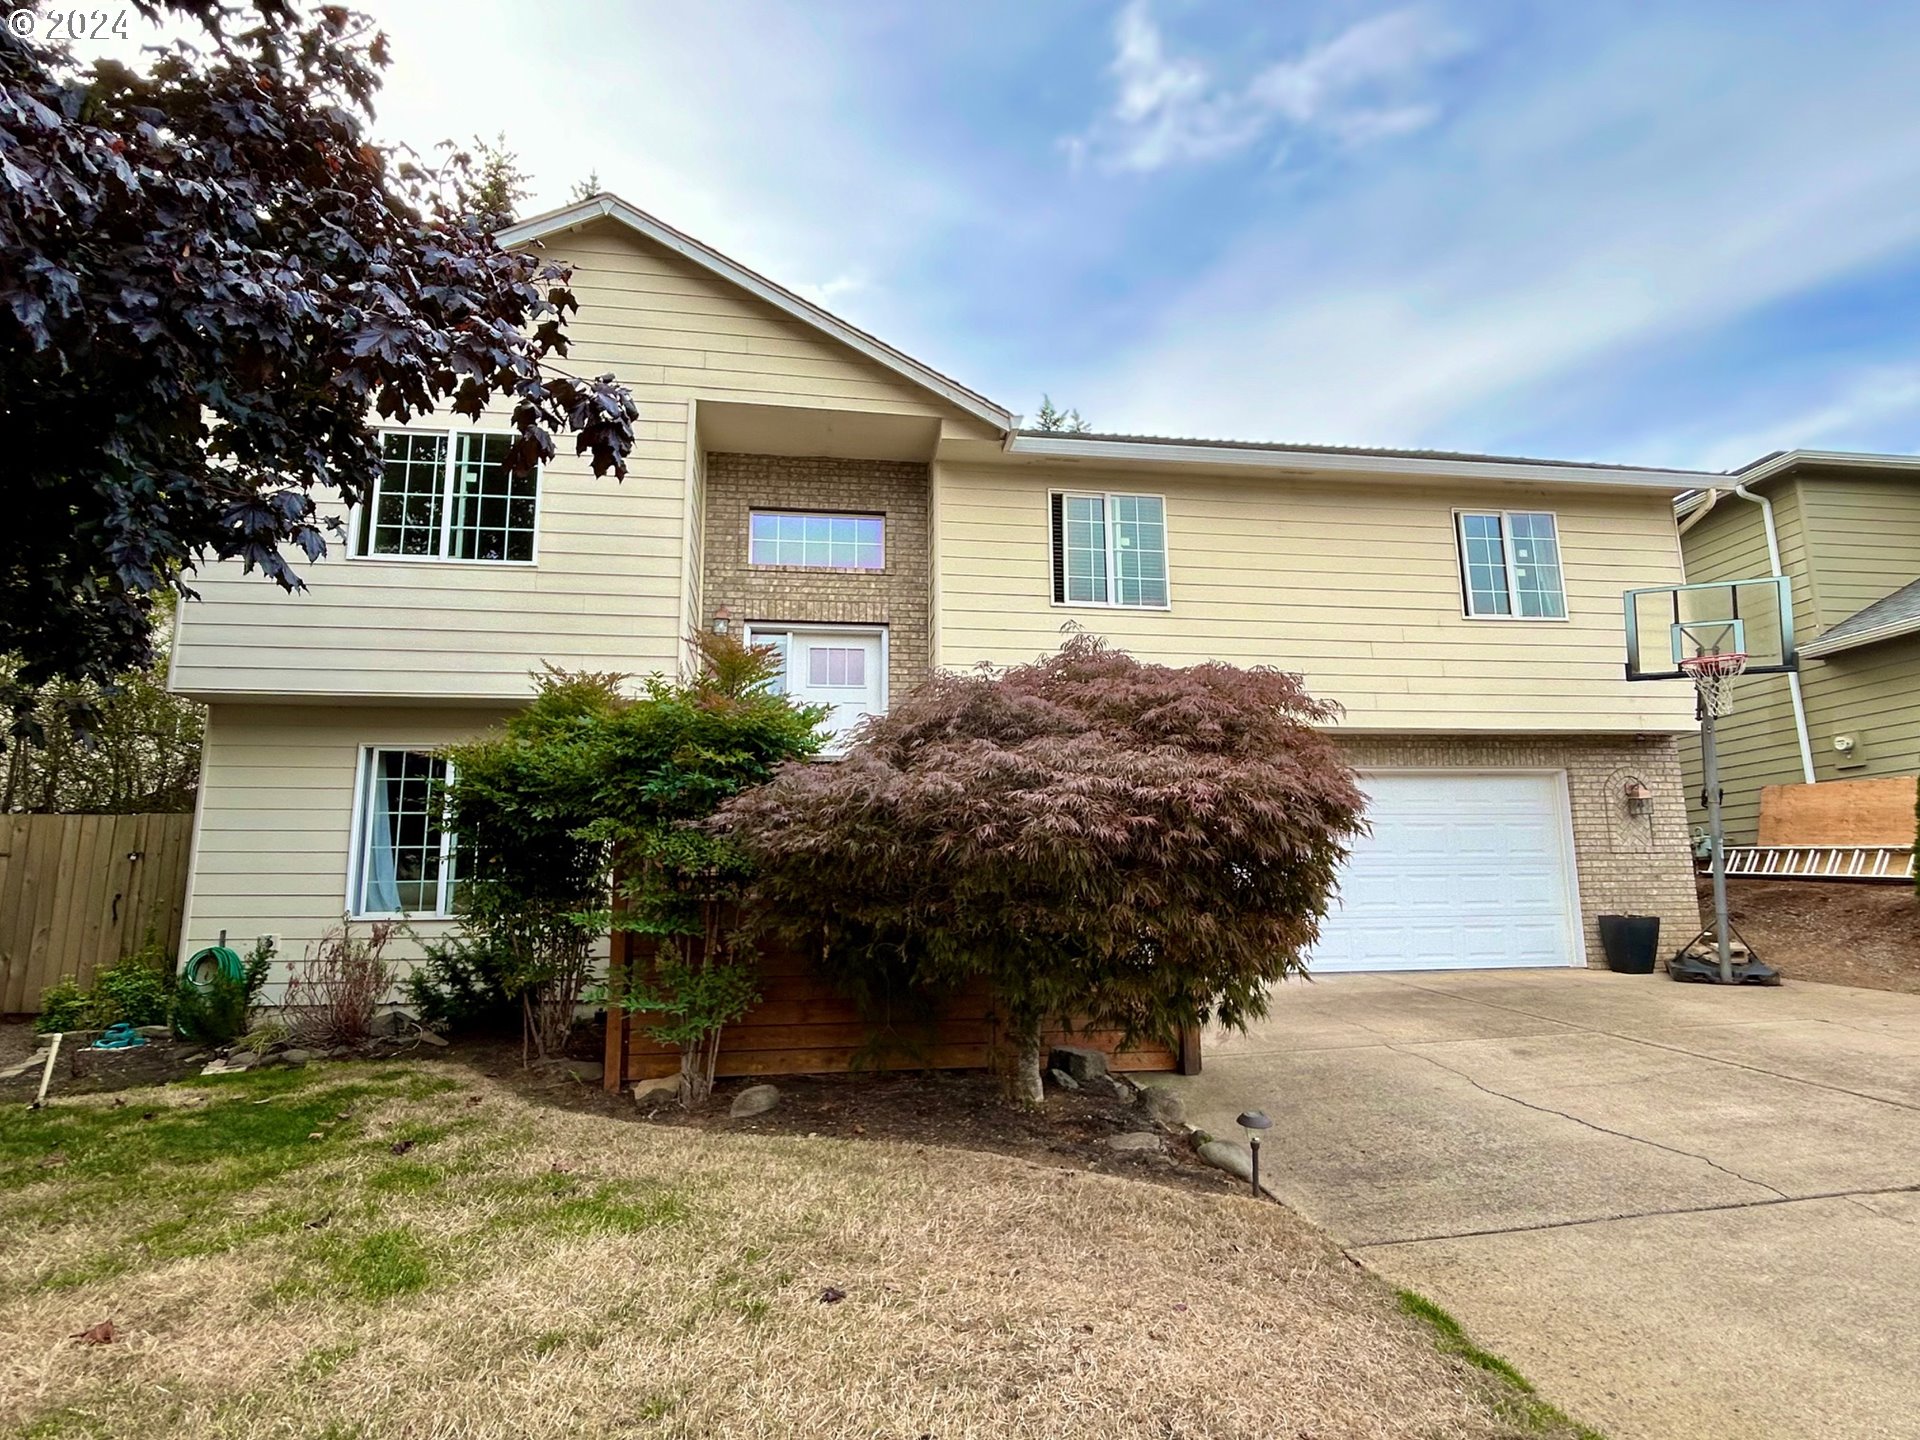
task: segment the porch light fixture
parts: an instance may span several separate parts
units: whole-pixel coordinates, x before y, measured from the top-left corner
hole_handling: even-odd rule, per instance
[[[1624,788],[1625,803],[1628,814],[1635,817],[1644,817],[1651,813],[1652,807],[1653,793],[1648,785],[1641,779],[1635,777],[1629,779]]]
[[[1271,1128],[1272,1120],[1263,1112],[1255,1110],[1241,1113],[1236,1121],[1247,1133],[1251,1160],[1250,1177],[1252,1193],[1257,1199],[1260,1194],[1260,1155],[1263,1132]]]
[[[729,607],[723,605],[716,608],[712,623],[712,630],[715,634],[724,636],[730,632],[732,613]]]

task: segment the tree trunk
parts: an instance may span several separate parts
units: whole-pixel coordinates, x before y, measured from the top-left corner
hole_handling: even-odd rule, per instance
[[[1009,1098],[1022,1106],[1039,1107],[1044,1101],[1042,1075],[1043,1048],[1039,1021],[1017,1021],[1014,1063],[1006,1078]]]

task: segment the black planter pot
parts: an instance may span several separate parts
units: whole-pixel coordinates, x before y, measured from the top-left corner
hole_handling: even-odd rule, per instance
[[[1657,960],[1660,918],[1655,916],[1602,915],[1598,917],[1599,933],[1608,968],[1617,972],[1637,974],[1652,974]]]

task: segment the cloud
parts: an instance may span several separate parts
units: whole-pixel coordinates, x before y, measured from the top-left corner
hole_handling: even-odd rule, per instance
[[[1920,443],[1920,365],[1873,367],[1849,375],[1821,402],[1747,429],[1701,441],[1698,436],[1674,437],[1639,447],[1687,456],[1685,463],[1694,468],[1721,470],[1737,468],[1771,452],[1805,448],[1885,448],[1866,438],[1892,427],[1905,431],[1909,438],[1897,445],[1898,453],[1911,453]]]
[[[1259,70],[1242,86],[1228,84],[1200,57],[1173,55],[1145,0],[1129,0],[1115,22],[1111,104],[1085,134],[1069,137],[1065,147],[1075,161],[1090,157],[1106,168],[1146,173],[1178,164],[1212,161],[1240,151],[1276,130],[1291,128],[1349,146],[1369,144],[1422,129],[1439,118],[1439,106],[1406,98],[1439,65],[1464,51],[1464,39],[1422,6],[1399,9],[1355,23],[1330,40]]]
[[[1581,376],[1630,377],[1636,351],[1656,354],[1920,246],[1920,154],[1906,141],[1920,122],[1920,98],[1897,81],[1912,56],[1898,44],[1821,51],[1788,32],[1729,41],[1725,33],[1636,25],[1588,44],[1577,65],[1514,64],[1476,104],[1459,97],[1445,132],[1415,157],[1381,155],[1307,198],[1288,191],[1145,311],[1134,332],[1056,383],[1106,428],[1339,443],[1429,445],[1451,448],[1545,447],[1615,459],[1619,442],[1541,423],[1541,414],[1577,415]],[[1354,61],[1325,62],[1283,86],[1297,110],[1326,114],[1321,95]],[[1786,93],[1774,81],[1783,52],[1795,54],[1809,85]],[[1861,404],[1893,405],[1902,389],[1862,392]]]

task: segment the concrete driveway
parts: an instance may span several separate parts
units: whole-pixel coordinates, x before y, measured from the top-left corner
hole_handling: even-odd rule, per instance
[[[1617,1440],[1920,1437],[1920,997],[1811,984],[1730,991],[1590,970],[1347,975],[1281,987],[1269,1018],[1246,1036],[1209,1036],[1202,1076],[1178,1081],[1194,1124],[1239,1139],[1233,1116],[1252,1105],[1273,1117],[1264,1165],[1277,1193],[1391,1282],[1427,1295],[1455,1314],[1480,1343],[1511,1360],[1563,1408]]]

